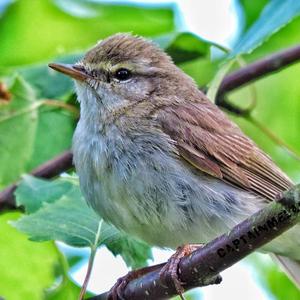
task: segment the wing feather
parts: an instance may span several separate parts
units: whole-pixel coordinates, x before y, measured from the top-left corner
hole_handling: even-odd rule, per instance
[[[177,103],[160,111],[157,115],[163,131],[169,135],[177,144],[179,154],[189,163],[203,172],[268,199],[274,199],[277,194],[291,187],[293,182],[281,171],[267,155],[256,146],[254,142],[244,135],[240,129],[232,122],[228,118],[222,111],[203,96],[202,101],[185,103]]]

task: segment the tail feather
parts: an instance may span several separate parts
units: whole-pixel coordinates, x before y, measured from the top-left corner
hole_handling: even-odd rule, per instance
[[[290,258],[274,254],[272,254],[272,258],[283,268],[285,272],[288,276],[295,284],[300,290],[300,261],[298,261],[291,259]]]

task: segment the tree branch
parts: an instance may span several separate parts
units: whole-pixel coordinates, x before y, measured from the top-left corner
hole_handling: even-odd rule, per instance
[[[35,176],[43,178],[52,178],[72,168],[72,153],[69,151],[67,151],[62,154],[58,156],[53,159],[46,162],[35,169],[30,173]],[[17,187],[18,183],[16,183],[9,186],[4,190],[0,194],[0,210],[6,207],[12,208],[16,206],[15,205],[14,192]]]
[[[241,109],[230,103],[226,100],[225,94],[229,92],[259,79],[264,76],[277,72],[295,63],[300,60],[300,45],[296,45],[296,46],[276,53],[257,61],[242,68],[236,71],[231,73],[225,77],[220,86],[218,92],[216,96],[216,105],[224,108],[228,111],[233,113],[237,115],[246,115],[251,112],[247,109]]]
[[[178,273],[180,281],[186,283],[184,286],[185,290],[206,285],[220,283],[221,279],[219,273],[230,267],[257,249],[261,247],[280,235],[298,222],[300,218],[300,184],[283,194],[279,200],[272,202],[267,206],[244,221],[237,225],[228,233],[224,234],[205,245],[204,247],[181,259]],[[125,299],[137,300],[142,299],[146,300],[167,299],[176,295],[176,290],[170,278],[160,278],[159,273],[164,264],[159,264],[155,270],[134,280],[130,281],[123,291],[123,295]],[[90,300],[107,300],[108,292],[94,297],[88,299]]]
[[[300,45],[278,52],[255,62],[227,75],[222,82],[219,88],[218,95],[221,95],[240,87],[251,82],[276,71],[282,70],[284,68],[300,60]]]
[[[224,95],[228,92],[233,90],[260,78],[273,72],[278,71],[300,60],[300,45],[296,46],[277,53],[246,66],[226,76],[220,86],[216,100],[216,104],[237,114],[243,113],[238,108],[231,106],[229,102],[224,101]],[[51,178],[59,175],[61,172],[66,171],[71,168],[72,156],[70,152],[61,155],[54,159],[49,161],[42,165],[37,169],[31,172],[33,175],[44,178]],[[13,208],[15,206],[13,194],[17,185],[17,183],[10,186],[0,193],[0,210],[6,206]]]

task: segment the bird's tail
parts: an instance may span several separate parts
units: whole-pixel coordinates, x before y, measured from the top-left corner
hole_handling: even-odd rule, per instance
[[[286,257],[280,255],[272,254],[272,258],[281,266],[290,279],[294,282],[296,286],[300,289],[300,261],[297,261],[290,258]]]

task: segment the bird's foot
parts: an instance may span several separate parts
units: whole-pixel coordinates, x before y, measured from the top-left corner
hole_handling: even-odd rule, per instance
[[[129,272],[124,276],[118,279],[117,281],[108,293],[107,299],[110,300],[125,300],[124,295],[123,297],[123,292],[125,288],[129,282],[155,270],[161,266],[159,265],[153,265],[155,266],[150,266],[142,268],[137,270],[133,270]]]
[[[184,300],[184,298],[182,294],[184,293],[183,282],[180,281],[178,274],[180,273],[179,267],[180,259],[189,255],[196,250],[203,247],[203,245],[201,244],[187,244],[177,248],[175,253],[170,257],[168,261],[160,271],[160,275],[161,281],[166,281],[166,278],[170,277],[180,298]]]

